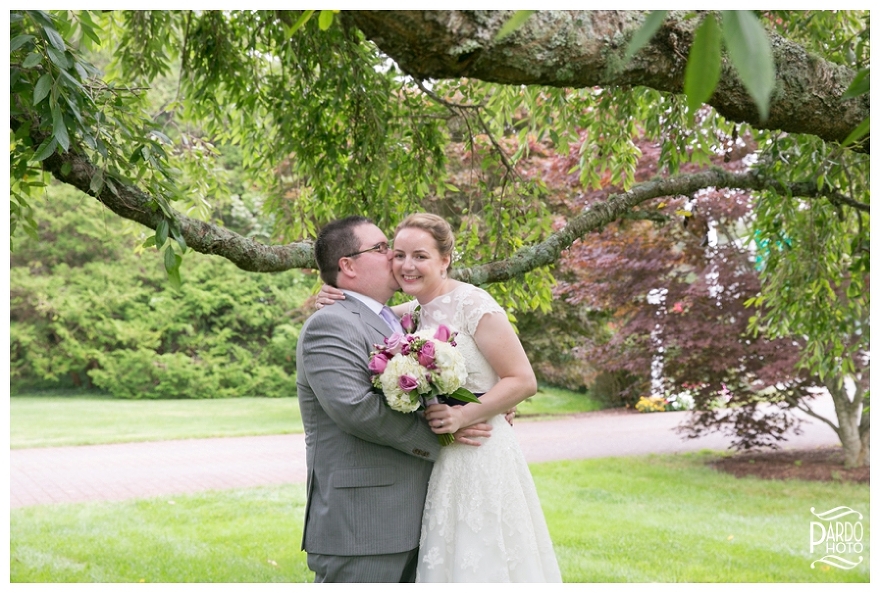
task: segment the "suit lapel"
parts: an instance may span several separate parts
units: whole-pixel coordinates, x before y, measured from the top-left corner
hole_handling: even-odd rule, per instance
[[[381,334],[383,338],[390,336],[392,332],[388,325],[383,319],[373,312],[363,303],[354,297],[349,297],[344,300],[337,302],[344,306],[350,311],[352,315],[358,318],[357,322],[370,327]]]

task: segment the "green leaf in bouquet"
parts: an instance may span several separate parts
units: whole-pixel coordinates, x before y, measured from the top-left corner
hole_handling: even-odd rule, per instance
[[[481,403],[479,399],[470,391],[464,388],[460,388],[452,393],[447,395],[447,397],[456,399],[457,400],[469,403]]]

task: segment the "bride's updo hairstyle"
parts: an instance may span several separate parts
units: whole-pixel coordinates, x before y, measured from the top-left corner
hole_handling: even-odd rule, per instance
[[[395,231],[395,235],[403,229],[408,228],[416,228],[427,232],[434,238],[436,245],[441,257],[450,256],[450,263],[446,270],[451,269],[455,242],[454,236],[451,227],[447,221],[441,217],[430,213],[417,213],[409,216],[398,225]]]

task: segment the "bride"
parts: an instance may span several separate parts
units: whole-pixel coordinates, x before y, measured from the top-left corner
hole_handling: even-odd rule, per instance
[[[482,289],[447,277],[455,241],[448,222],[432,214],[414,214],[398,225],[393,242],[392,270],[403,291],[416,299],[393,308],[398,317],[418,310],[419,329],[435,328],[442,324],[457,332],[456,341],[468,364],[467,390],[480,395],[480,403],[429,405],[424,415],[435,433],[452,433],[478,422],[491,422],[493,435],[476,448],[455,443],[443,448],[432,472],[423,515],[416,582],[561,582],[561,575],[532,477],[511,426],[504,419],[505,412],[536,392],[536,380],[527,357],[503,309]],[[321,296],[327,304],[340,297],[324,287]]]

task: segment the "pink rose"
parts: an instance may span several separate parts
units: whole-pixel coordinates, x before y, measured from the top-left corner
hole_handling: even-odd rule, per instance
[[[386,349],[391,355],[398,354],[401,352],[404,341],[404,335],[400,333],[396,332],[383,340],[385,341]]]
[[[401,375],[398,380],[398,384],[401,390],[408,393],[413,390],[419,385],[417,379],[407,375]]]
[[[419,364],[426,368],[434,368],[435,354],[435,347],[434,343],[430,341],[426,341],[421,348],[418,354],[418,360]]]
[[[442,342],[448,342],[452,334],[450,330],[447,326],[441,324],[438,327],[434,335],[434,339],[440,340]]]
[[[383,373],[388,363],[389,359],[388,355],[384,351],[378,353],[370,359],[368,366],[370,370],[373,374],[379,374]]]
[[[415,328],[415,322],[412,315],[408,313],[401,318],[400,322],[402,327],[406,332],[410,333],[414,332]]]

